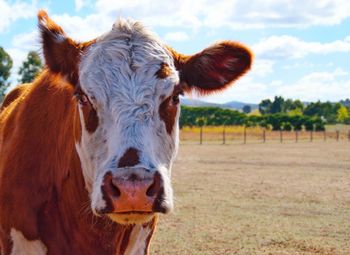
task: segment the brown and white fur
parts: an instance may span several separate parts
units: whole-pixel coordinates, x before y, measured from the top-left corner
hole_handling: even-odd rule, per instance
[[[79,43],[67,37],[62,28],[55,24],[43,10],[38,15],[46,68],[32,84],[19,86],[7,95],[3,103],[0,114],[0,236],[1,255],[13,254],[86,255],[147,254],[150,241],[155,229],[158,213],[169,213],[173,207],[173,193],[171,185],[171,168],[178,149],[179,132],[178,123],[180,111],[179,94],[195,91],[199,94],[208,94],[222,90],[250,69],[252,56],[249,50],[241,44],[229,41],[219,42],[192,56],[183,55],[164,44],[138,22],[120,19],[114,24],[112,30],[92,41]]]

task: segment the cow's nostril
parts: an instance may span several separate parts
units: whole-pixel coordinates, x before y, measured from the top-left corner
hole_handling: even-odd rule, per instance
[[[154,176],[154,180],[151,186],[147,189],[146,194],[147,196],[151,197],[155,197],[157,195],[161,188],[161,178],[159,173],[157,171]]]
[[[121,194],[121,193],[118,187],[113,181],[113,179],[111,179],[109,185],[109,192],[112,197],[116,198],[120,196]]]

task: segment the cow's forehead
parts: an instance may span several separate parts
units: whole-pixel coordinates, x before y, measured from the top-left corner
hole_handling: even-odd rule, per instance
[[[113,26],[112,30],[98,38],[95,43],[88,50],[82,60],[80,66],[80,82],[83,89],[99,101],[108,102],[112,98],[121,97],[125,100],[140,101],[144,97],[151,99],[152,96],[169,95],[172,91],[174,85],[178,83],[178,74],[174,66],[172,57],[162,42],[154,35],[139,23],[131,20],[118,20]],[[170,71],[167,77],[158,78],[156,72],[165,64]]]

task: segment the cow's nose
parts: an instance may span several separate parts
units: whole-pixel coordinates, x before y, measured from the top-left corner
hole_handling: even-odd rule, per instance
[[[114,213],[126,213],[137,212],[142,213],[153,212],[153,208],[156,200],[163,188],[160,174],[158,172],[150,174],[145,169],[142,174],[138,173],[129,173],[118,176],[114,176],[110,173],[107,173],[104,178],[104,184],[102,187],[102,191],[105,195],[111,204],[110,211]]]

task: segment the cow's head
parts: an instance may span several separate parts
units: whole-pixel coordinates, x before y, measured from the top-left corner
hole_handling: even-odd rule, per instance
[[[120,223],[143,223],[151,219],[155,213],[168,213],[173,207],[173,194],[170,178],[172,164],[177,152],[179,137],[178,123],[180,111],[179,96],[187,92],[195,91],[201,94],[210,94],[224,89],[248,70],[251,65],[251,52],[241,44],[228,41],[217,43],[197,54],[190,56],[179,54],[161,42],[138,22],[127,20],[119,20],[113,26],[112,30],[92,41],[85,43],[78,43],[67,37],[63,30],[50,19],[42,10],[38,15],[46,64],[50,71],[59,74],[75,87],[75,97],[81,129],[76,138],[76,149],[80,158],[86,187],[90,195],[92,210],[98,215],[107,214],[111,219]]]

